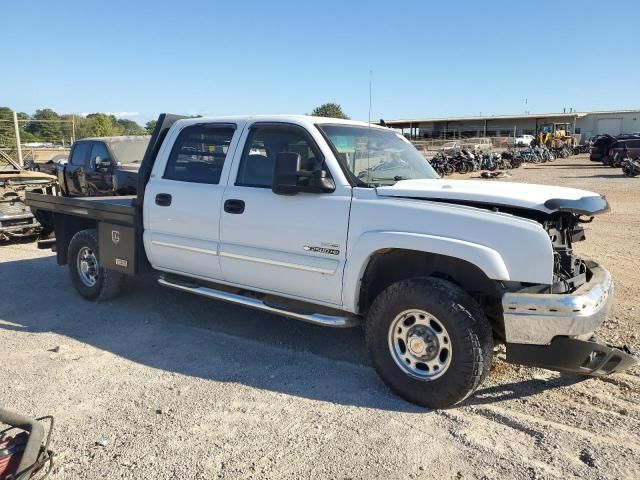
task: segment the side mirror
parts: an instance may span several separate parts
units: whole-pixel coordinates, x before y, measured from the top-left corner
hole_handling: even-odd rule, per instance
[[[301,158],[300,154],[293,152],[280,152],[276,157],[273,176],[272,191],[277,194],[282,195],[294,195],[299,192],[314,193],[329,193],[335,191],[335,182],[328,176],[326,171],[320,168],[312,170],[303,170],[301,167]]]
[[[110,161],[108,159],[106,160],[99,156],[96,156],[95,159],[92,159],[92,163],[94,163],[90,166],[96,170],[105,171],[107,171],[110,165]]]

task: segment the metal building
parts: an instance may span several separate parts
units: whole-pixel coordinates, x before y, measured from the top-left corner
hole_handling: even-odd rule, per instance
[[[392,120],[385,120],[386,124],[391,127],[400,129],[404,134],[413,139],[426,138],[439,138],[506,137],[515,135],[530,134],[535,135],[541,125],[550,123],[563,124],[568,124],[572,132],[580,135],[583,142],[592,135],[605,134],[618,135],[624,133],[633,133],[640,132],[640,109],[632,110],[599,111],[587,112],[570,112],[539,114],[482,116],[438,118],[423,118]]]

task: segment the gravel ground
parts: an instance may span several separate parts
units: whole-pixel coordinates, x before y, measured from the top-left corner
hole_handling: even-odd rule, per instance
[[[99,305],[84,301],[74,292],[65,269],[59,268],[50,252],[37,250],[31,242],[0,246],[0,353],[2,357],[0,405],[33,416],[52,414],[56,419],[53,447],[57,453],[54,479],[141,478],[365,478],[640,478],[640,368],[603,379],[581,379],[543,370],[508,365],[498,358],[486,383],[462,407],[443,411],[423,410],[394,397],[378,379],[365,356],[362,330],[332,330],[162,289],[150,278],[129,281],[123,298]],[[513,178],[487,181],[520,181],[572,186],[606,193],[613,210],[587,226],[587,241],[579,245],[580,253],[596,258],[611,270],[617,282],[616,309],[600,333],[605,339],[639,348],[640,334],[637,319],[636,291],[640,284],[640,262],[636,251],[640,241],[639,179],[626,179],[617,171],[579,157],[513,170]]]

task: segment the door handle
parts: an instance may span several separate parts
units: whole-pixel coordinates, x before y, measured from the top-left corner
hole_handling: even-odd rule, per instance
[[[243,200],[235,199],[229,199],[224,202],[224,211],[228,213],[235,214],[242,214],[245,209],[245,203]]]
[[[172,197],[170,194],[164,193],[160,193],[156,195],[155,200],[156,205],[161,206],[170,206],[172,201]]]

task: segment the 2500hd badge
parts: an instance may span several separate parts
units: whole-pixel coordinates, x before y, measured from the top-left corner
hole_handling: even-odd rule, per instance
[[[305,251],[319,253],[334,255],[339,255],[340,251],[338,248],[330,248],[327,246],[311,246],[305,245],[303,248]],[[331,247],[337,247],[337,245],[331,245]]]

